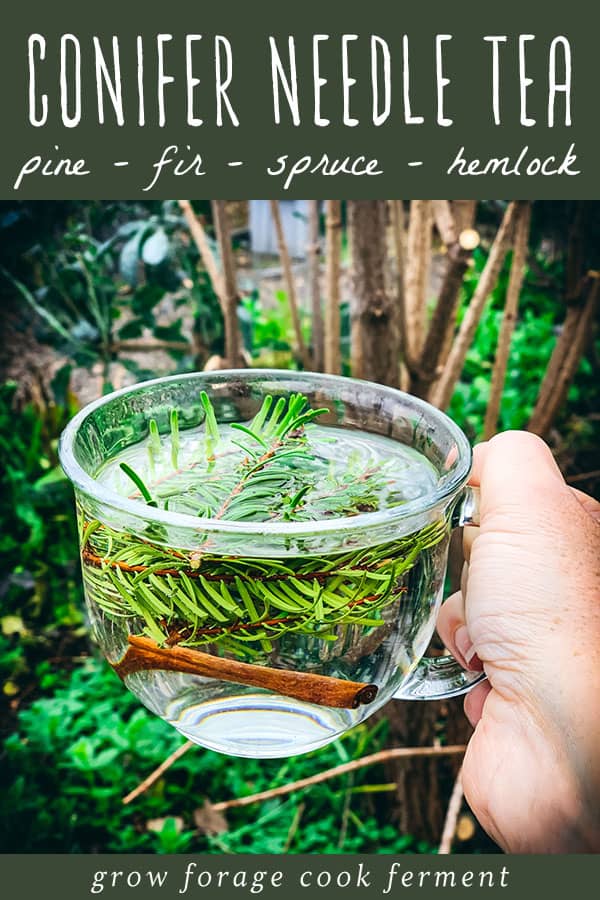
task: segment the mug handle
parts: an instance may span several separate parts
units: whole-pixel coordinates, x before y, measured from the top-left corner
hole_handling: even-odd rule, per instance
[[[409,700],[441,700],[465,694],[486,678],[485,673],[465,670],[456,659],[451,656],[422,658],[394,697],[394,699]],[[467,485],[460,501],[455,507],[452,515],[451,524],[453,528],[466,525],[479,526],[479,489]]]

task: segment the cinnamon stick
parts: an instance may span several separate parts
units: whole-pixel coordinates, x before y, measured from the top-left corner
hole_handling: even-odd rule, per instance
[[[288,697],[329,707],[353,709],[373,702],[379,690],[375,684],[361,683],[325,676],[282,669],[268,668],[210,655],[203,652],[180,647],[163,648],[149,638],[131,635],[128,639],[129,646],[121,661],[113,666],[116,672],[122,679],[137,672],[155,669],[185,673],[268,689]]]

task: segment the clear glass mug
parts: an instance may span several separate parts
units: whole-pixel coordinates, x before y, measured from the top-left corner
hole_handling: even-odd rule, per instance
[[[139,701],[197,744],[231,755],[263,758],[295,755],[322,747],[375,712],[392,698],[425,700],[450,697],[466,692],[485,676],[466,671],[451,657],[425,657],[442,599],[450,532],[456,525],[477,524],[477,495],[466,485],[471,465],[471,450],[465,435],[446,415],[423,401],[394,389],[348,378],[310,373],[253,369],[183,375],[153,380],[110,394],[87,406],[67,425],[60,442],[61,465],[75,487],[86,601],[93,633],[107,659]],[[95,478],[107,461],[147,437],[151,418],[166,433],[172,408],[178,410],[181,430],[201,426],[205,413],[198,396],[203,389],[210,396],[218,422],[249,422],[266,397],[303,393],[312,408],[328,407],[328,425],[340,429],[340,440],[352,430],[385,436],[420,451],[435,468],[438,480],[432,492],[393,508],[310,522],[243,522],[210,519],[154,508],[104,487]],[[227,608],[200,633],[208,635],[200,652],[154,642],[148,652],[147,604],[158,604],[167,619],[189,613],[189,597],[201,600],[214,612],[214,589],[228,597]],[[265,561],[279,569],[275,594],[284,599],[285,579],[294,578],[294,586],[314,585],[330,605],[299,612],[255,608],[250,622],[245,601]],[[120,538],[173,559],[173,570],[152,566],[127,567],[127,553],[117,554]],[[251,663],[236,654],[242,638],[253,651]],[[368,612],[356,612],[360,602]]]

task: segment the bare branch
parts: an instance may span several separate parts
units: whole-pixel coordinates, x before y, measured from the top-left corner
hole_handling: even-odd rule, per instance
[[[325,320],[325,371],[332,374],[339,374],[341,370],[340,343],[340,285],[342,230],[341,207],[341,200],[326,200],[326,297]]]
[[[450,202],[447,200],[432,200],[433,215],[436,227],[444,244],[449,247],[457,243],[459,235]]]
[[[130,340],[122,340],[113,342],[110,346],[111,353],[139,353],[137,352],[149,353],[157,351],[164,351],[183,352],[188,353],[193,350],[192,344],[188,341],[181,341],[142,339],[132,339]]]
[[[208,274],[215,292],[221,304],[222,310],[224,314],[223,304],[224,288],[217,261],[210,246],[204,227],[197,216],[188,200],[178,200],[179,207],[182,211],[187,223],[192,237],[197,247],[204,266]]]
[[[491,383],[490,394],[484,422],[484,440],[487,440],[496,432],[502,395],[506,376],[511,341],[516,323],[519,299],[525,274],[531,217],[531,205],[528,201],[519,209],[515,223],[514,249],[510,275],[506,294],[505,307],[499,334]]]
[[[456,778],[448,806],[441,839],[437,854],[444,855],[450,854],[454,837],[456,832],[458,818],[462,804],[464,795],[462,783],[462,765]]]
[[[293,273],[291,260],[284,233],[279,204],[279,200],[269,200],[278,242],[279,254],[281,260],[294,333],[296,355],[306,369],[309,364],[308,355],[302,332],[296,292],[295,281]]]
[[[122,804],[127,805],[147,790],[179,759],[194,745],[189,739],[171,754],[133,790],[122,799]]]
[[[364,767],[377,764],[392,759],[397,759],[417,757],[435,757],[459,755],[463,755],[466,749],[466,745],[451,745],[453,746],[405,748],[396,748],[380,751],[326,770],[315,775],[286,784],[279,787],[242,797],[237,797],[227,801],[223,801],[212,805],[212,810],[221,811],[236,807],[241,807],[291,793],[298,790],[332,779]]]
[[[433,403],[443,409],[449,404],[455,385],[460,376],[468,350],[471,344],[486,302],[495,285],[507,253],[518,201],[512,201],[507,207],[501,224],[491,247],[487,261],[455,340],[446,364],[438,382],[434,387],[430,398]]]
[[[474,225],[477,203],[475,200],[456,200],[451,202],[451,207],[455,222],[458,235],[465,230],[472,229]]]
[[[587,298],[584,305],[570,306],[561,332],[556,344],[542,383],[534,411],[527,429],[543,437],[547,433],[564,402],[570,385],[577,371],[592,331],[592,327],[600,293],[600,272],[589,271],[589,288]]]
[[[473,221],[468,219],[469,209],[458,207],[462,216],[461,223],[467,227],[461,228],[454,218],[455,205],[445,200],[434,200],[432,204],[437,228],[447,248],[447,260],[446,269],[435,308],[433,312],[418,365],[414,366],[411,389],[417,396],[428,398],[432,384],[440,374],[449,352],[454,331],[456,315],[463,279],[471,258],[471,252],[479,241],[478,233],[472,230]],[[469,210],[474,214],[475,206],[474,201]]]

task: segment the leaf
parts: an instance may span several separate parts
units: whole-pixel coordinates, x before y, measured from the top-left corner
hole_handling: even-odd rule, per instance
[[[21,295],[33,309],[55,332],[68,341],[72,341],[72,335],[53,314],[43,306],[37,302],[32,293],[21,282],[14,278],[2,267],[0,267],[0,273],[10,281],[17,289]]]
[[[123,340],[140,337],[143,331],[143,321],[139,318],[134,318],[121,327],[118,332],[119,338]]]
[[[160,833],[164,830],[168,830],[178,834],[184,829],[184,821],[181,817],[177,816],[175,817],[168,817],[151,819],[146,822],[146,829],[151,832]]]
[[[123,278],[130,286],[135,287],[138,281],[138,269],[140,245],[142,233],[141,230],[133,235],[122,247],[119,258],[119,271]]]
[[[27,630],[21,617],[17,615],[8,615],[1,618],[0,623],[2,632],[5,636],[9,636],[15,634],[23,635],[27,633]]]
[[[170,253],[170,244],[169,239],[164,229],[158,229],[149,237],[143,243],[141,254],[143,261],[148,265],[153,266],[157,266],[164,262],[168,257]]]
[[[153,311],[156,305],[161,301],[165,294],[165,289],[159,285],[154,283],[152,284],[146,284],[137,288],[131,300],[131,309],[134,315],[138,316],[144,324],[150,327],[154,327]]]
[[[182,332],[182,319],[180,318],[168,325],[156,325],[153,330],[153,334],[157,339],[167,341],[185,341],[186,339]]]
[[[123,238],[129,237],[144,228],[147,224],[142,220],[134,220],[136,221],[126,222],[117,229],[116,237]]]
[[[228,823],[223,813],[214,809],[213,805],[207,800],[206,800],[202,807],[196,809],[193,814],[194,823],[200,832],[206,835],[213,836],[224,833],[228,831]]]

